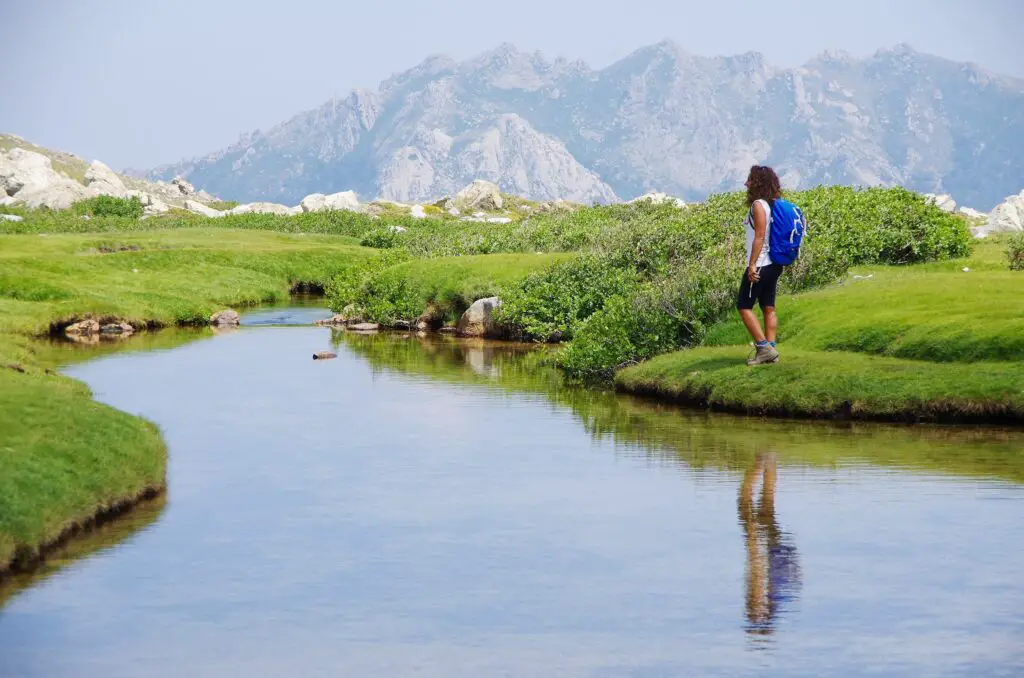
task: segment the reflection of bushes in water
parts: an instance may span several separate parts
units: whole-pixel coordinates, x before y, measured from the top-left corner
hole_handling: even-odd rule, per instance
[[[157,522],[166,507],[166,493],[162,493],[153,498],[144,500],[114,519],[91,526],[49,550],[43,561],[30,571],[11,575],[0,580],[0,608],[19,593],[45,580],[69,566],[98,553],[121,546]]]
[[[574,385],[561,371],[550,367],[552,350],[490,342],[472,342],[444,337],[409,338],[394,333],[371,336],[337,333],[334,340],[367,359],[375,369],[422,375],[450,382],[476,385],[543,397],[570,410],[594,439],[609,439],[640,456],[664,462],[684,463],[687,468],[738,471],[747,469],[766,444],[778,450],[781,461],[831,467],[844,464],[865,463],[968,476],[990,476],[1024,483],[1024,434],[1018,430],[920,425],[912,427],[880,424],[774,421],[683,409],[676,406]],[[482,350],[485,345],[490,352],[488,360],[497,376],[477,375],[468,365],[468,352]]]

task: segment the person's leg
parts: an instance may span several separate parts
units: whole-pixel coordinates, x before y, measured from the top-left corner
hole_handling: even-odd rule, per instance
[[[754,303],[759,299],[759,283],[752,284],[747,276],[746,268],[744,270],[737,301],[737,309],[746,328],[755,342],[762,342],[766,341],[760,322],[753,310]]]
[[[783,271],[783,266],[775,264],[762,268],[761,290],[759,290],[758,301],[764,316],[765,337],[774,346],[777,338],[778,320],[775,308],[778,281]]]
[[[773,306],[770,306],[763,309],[764,315],[765,338],[773,344],[776,342],[777,335],[778,321],[777,315]]]
[[[752,309],[739,309],[740,316],[749,333],[755,342],[762,342],[766,341],[766,333],[762,331],[761,324],[757,316]]]

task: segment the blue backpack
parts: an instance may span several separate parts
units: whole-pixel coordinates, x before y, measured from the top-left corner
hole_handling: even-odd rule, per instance
[[[780,198],[773,201],[771,208],[771,220],[769,242],[769,256],[773,264],[790,265],[798,258],[800,248],[806,229],[806,224],[801,209],[785,199]]]

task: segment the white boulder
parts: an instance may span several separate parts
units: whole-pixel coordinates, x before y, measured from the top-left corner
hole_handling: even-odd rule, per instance
[[[935,194],[926,193],[924,194],[926,201],[931,203],[938,207],[941,210],[948,213],[955,213],[957,205],[955,200],[948,194],[935,195]]]
[[[958,207],[957,212],[966,218],[973,220],[988,220],[988,214],[979,211],[968,207]]]
[[[192,196],[196,193],[194,186],[181,176],[179,176],[172,179],[171,184],[172,188],[177,190],[180,195],[187,196]]]
[[[19,222],[23,221],[23,217],[18,215],[8,214],[0,214],[0,221]]]
[[[1008,197],[989,214],[984,230],[989,233],[1004,232],[1019,232],[1024,230],[1024,190],[1020,194]]]
[[[325,196],[325,209],[330,210],[339,210],[360,211],[360,205],[355,191],[343,191]]]
[[[102,162],[96,160],[91,163],[85,174],[85,181],[90,194],[94,196],[104,195],[121,198],[127,197],[128,192],[121,178]]]
[[[294,215],[293,208],[280,204],[265,202],[256,202],[247,204],[239,205],[227,211],[227,214],[233,215],[237,215],[253,213],[262,214],[272,214],[286,216]]]
[[[73,204],[91,196],[83,185],[70,179],[58,175],[57,180],[45,185],[24,186],[15,196],[17,203],[33,209],[44,208],[52,210],[62,210],[70,208]]]
[[[484,210],[493,211],[502,209],[504,202],[497,184],[483,180],[476,180],[457,193],[455,197],[455,206],[465,210]]]
[[[191,200],[186,200],[184,203],[184,208],[189,211],[207,217],[223,217],[226,213],[209,207],[199,202]]]
[[[149,204],[145,205],[144,210],[144,215],[153,216],[151,215],[162,214],[168,212],[170,208],[166,203],[158,199],[150,197]]]
[[[659,205],[667,203],[673,203],[677,208],[682,209],[687,207],[687,204],[682,200],[661,192],[650,192],[641,196],[635,198],[629,201],[630,204],[646,201],[655,205]]]
[[[460,336],[487,337],[495,337],[500,336],[501,332],[494,319],[494,311],[501,307],[501,301],[497,296],[476,300],[459,319],[456,330]]]
[[[427,217],[425,209],[422,205],[416,204],[411,207],[410,212],[410,216],[417,219],[422,219]]]
[[[360,211],[361,208],[356,195],[354,191],[346,191],[328,195],[317,193],[306,196],[300,203],[300,208],[302,212],[318,212],[330,210],[339,210]]]
[[[12,197],[25,188],[37,189],[47,186],[64,178],[53,169],[49,158],[41,154],[19,148],[15,148],[5,152],[0,152],[0,192]]]
[[[322,211],[325,209],[326,201],[326,195],[321,193],[315,193],[306,196],[300,203],[300,207],[305,213]]]

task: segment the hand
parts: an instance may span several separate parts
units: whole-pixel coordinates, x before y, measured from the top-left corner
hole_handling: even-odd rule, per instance
[[[747,276],[751,283],[755,283],[759,281],[760,277],[758,270],[756,266],[751,265],[748,268]]]

